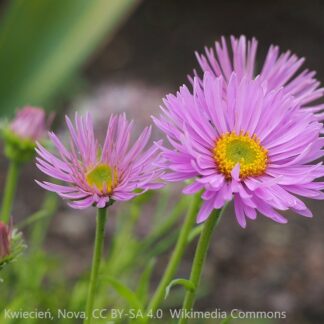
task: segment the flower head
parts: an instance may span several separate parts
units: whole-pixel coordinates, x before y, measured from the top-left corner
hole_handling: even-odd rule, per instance
[[[110,204],[114,201],[121,201],[128,200],[149,189],[160,189],[162,185],[159,181],[162,171],[157,165],[160,153],[158,147],[154,146],[144,151],[151,134],[151,127],[146,127],[131,148],[129,148],[130,139],[133,123],[127,121],[125,115],[116,116],[112,115],[109,120],[104,144],[100,146],[95,138],[92,119],[88,113],[84,118],[75,114],[75,126],[67,116],[66,121],[70,134],[71,142],[69,151],[52,131],[49,135],[58,152],[59,156],[55,156],[38,143],[37,150],[37,167],[47,175],[67,183],[65,186],[47,182],[36,182],[45,189],[55,192],[63,198],[70,200],[69,205],[72,207],[82,209],[92,205],[102,208]]]
[[[160,118],[154,118],[155,123],[167,136],[173,149],[163,148],[163,154],[170,172],[163,177],[169,181],[181,181],[191,179],[192,183],[183,189],[184,194],[192,194],[202,190],[203,203],[197,218],[198,223],[207,219],[213,209],[221,208],[228,201],[234,199],[236,218],[242,227],[246,227],[246,218],[255,219],[258,212],[280,223],[288,222],[280,212],[289,209],[304,216],[310,217],[311,213],[304,203],[295,195],[317,199],[323,199],[324,195],[321,191],[324,187],[324,182],[313,182],[324,175],[324,169],[322,162],[312,165],[311,162],[323,156],[322,150],[324,139],[319,136],[322,126],[307,109],[301,109],[294,98],[282,88],[276,88],[270,91],[266,87],[261,78],[252,79],[248,76],[239,76],[234,72],[226,79],[222,76],[216,77],[207,71],[202,80],[195,78],[193,82],[193,94],[184,85],[176,95],[167,95]]]
[[[46,135],[51,118],[47,119],[45,111],[41,108],[26,106],[17,112],[16,116],[9,125],[5,125],[2,129],[2,133],[5,143],[5,153],[8,158],[20,162],[25,162],[30,160],[34,157],[36,141],[42,141]]]
[[[271,45],[268,51],[264,62],[260,70],[257,69],[256,59],[258,42],[254,37],[248,41],[244,35],[237,38],[232,36],[230,39],[230,47],[227,45],[226,38],[222,36],[221,41],[215,42],[215,48],[205,48],[205,54],[196,53],[196,57],[203,72],[209,72],[216,76],[223,76],[224,81],[228,83],[234,71],[237,77],[240,81],[243,77],[252,79],[257,76],[263,84],[265,90],[270,91],[276,88],[284,87],[287,92],[295,98],[297,104],[303,107],[307,107],[311,112],[316,113],[321,112],[324,108],[324,104],[313,104],[311,103],[323,96],[324,89],[319,87],[320,83],[315,78],[315,72],[306,70],[299,71],[304,62],[304,58],[300,58],[288,51],[280,54],[280,50],[278,46]],[[320,120],[324,119],[324,113],[314,115],[314,117]],[[194,75],[198,76],[196,70]],[[194,80],[190,77],[191,81]]]

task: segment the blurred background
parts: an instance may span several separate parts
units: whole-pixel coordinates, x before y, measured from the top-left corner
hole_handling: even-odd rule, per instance
[[[13,0],[1,2],[0,39],[0,118],[11,117],[17,108],[27,104],[44,107],[56,112],[55,128],[64,136],[63,115],[89,110],[95,115],[99,137],[105,126],[105,120],[110,113],[124,111],[136,122],[138,129],[151,123],[150,115],[158,113],[162,97],[169,92],[175,92],[181,84],[188,83],[187,76],[197,65],[194,55],[195,50],[202,51],[204,46],[211,46],[221,35],[254,36],[259,40],[258,59],[261,63],[270,44],[280,45],[281,50],[289,50],[307,59],[304,67],[317,71],[317,79],[324,80],[324,2],[319,0],[286,0],[256,1],[222,0],[216,1],[160,0],[133,1],[129,0]],[[196,308],[201,310],[214,309],[229,310],[236,308],[247,310],[287,311],[287,319],[281,322],[295,324],[324,323],[324,230],[323,204],[319,202],[308,202],[316,217],[311,220],[290,214],[288,225],[279,225],[261,217],[255,222],[250,222],[246,230],[242,230],[237,224],[230,206],[215,233],[215,242],[210,251],[204,275],[204,286]],[[60,269],[72,287],[76,279],[84,273],[89,264],[95,223],[92,210],[76,211],[66,208],[65,203],[59,202],[58,212],[49,224],[49,231],[45,238],[46,254],[64,261]],[[24,168],[14,209],[15,222],[21,221],[40,207],[44,193],[32,180],[42,177],[32,164]],[[162,200],[153,194],[136,223],[134,237],[140,242],[150,232],[153,212],[157,204],[168,209],[179,198],[180,187],[172,186]],[[155,286],[168,260],[170,249],[167,245],[159,254],[158,264],[153,273],[151,290]],[[188,276],[195,244],[191,244],[178,273],[178,277]],[[118,206],[114,206],[108,227],[107,244],[111,243],[111,237],[118,226]],[[8,164],[2,157],[1,162],[0,184],[2,189]],[[124,215],[132,212],[129,208],[123,208]],[[282,323],[278,321],[262,321],[257,323]],[[177,300],[169,302],[177,306]],[[155,139],[160,134],[155,130]],[[157,246],[152,243],[149,250]],[[157,216],[163,218],[164,212]]]

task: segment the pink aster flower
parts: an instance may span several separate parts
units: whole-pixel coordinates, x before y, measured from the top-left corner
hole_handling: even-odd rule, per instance
[[[16,116],[9,126],[10,130],[19,137],[25,139],[35,141],[39,140],[47,134],[49,123],[46,117],[45,111],[41,108],[26,106],[17,112]]]
[[[301,109],[294,98],[282,88],[276,88],[269,91],[261,78],[253,79],[232,73],[226,79],[222,76],[216,77],[207,71],[201,82],[197,77],[193,81],[193,94],[184,85],[176,95],[167,95],[160,118],[154,118],[156,125],[166,134],[173,149],[163,148],[163,154],[170,172],[163,177],[169,181],[182,181],[191,179],[192,183],[186,186],[183,191],[186,194],[192,194],[202,190],[203,203],[197,218],[198,223],[205,221],[213,209],[222,208],[226,202],[234,200],[235,211],[237,220],[242,227],[246,227],[246,219],[256,219],[257,212],[279,223],[286,223],[287,219],[280,212],[289,210],[307,217],[313,216],[299,196],[323,200],[324,195],[321,191],[324,187],[324,183],[313,181],[324,175],[324,169],[322,162],[311,164],[311,162],[322,157],[324,138],[320,138],[319,134],[323,127],[309,110]]]
[[[109,120],[104,144],[100,146],[94,134],[93,124],[90,114],[83,117],[76,115],[74,126],[67,116],[66,121],[71,137],[70,149],[67,149],[53,132],[49,133],[50,138],[58,152],[58,156],[52,154],[41,145],[37,144],[37,167],[43,172],[49,176],[65,182],[66,186],[47,182],[36,182],[45,189],[55,192],[63,198],[70,200],[69,205],[74,208],[82,209],[94,205],[101,209],[115,201],[123,201],[128,200],[149,189],[160,189],[162,185],[159,181],[162,171],[156,164],[160,154],[156,145],[144,151],[150,137],[151,127],[146,127],[130,149],[129,146],[130,139],[133,123],[127,121],[125,115],[116,116],[112,115]]]
[[[245,36],[240,36],[238,39],[232,36],[230,39],[230,47],[228,47],[225,37],[222,37],[220,42],[216,42],[214,48],[205,48],[205,54],[195,53],[201,68],[204,72],[208,71],[216,76],[223,76],[224,80],[228,83],[233,72],[236,72],[236,77],[240,80],[244,77],[253,78],[258,77],[268,91],[277,88],[284,87],[287,92],[294,97],[298,105],[302,107],[307,107],[312,113],[320,113],[324,108],[324,104],[314,104],[313,102],[323,96],[324,89],[320,88],[320,84],[315,78],[315,72],[307,70],[299,70],[304,62],[304,58],[300,58],[288,51],[281,53],[279,47],[271,45],[260,70],[257,67],[256,60],[258,43],[256,39],[247,40]],[[320,120],[324,119],[324,113],[314,115],[314,117]],[[195,75],[198,75],[195,70]]]

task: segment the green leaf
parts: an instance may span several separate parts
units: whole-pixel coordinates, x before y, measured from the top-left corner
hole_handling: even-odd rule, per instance
[[[186,290],[193,291],[195,290],[195,286],[192,282],[192,281],[186,279],[178,278],[180,279],[175,279],[171,281],[169,285],[166,287],[165,294],[165,299],[167,298],[170,292],[170,290],[173,286],[178,285],[182,285]]]
[[[130,307],[134,309],[141,310],[143,309],[143,306],[141,302],[137,296],[135,292],[134,292],[124,284],[120,281],[112,277],[108,276],[107,276],[103,278],[104,281],[110,284],[119,295],[128,303]]]
[[[145,269],[139,281],[138,287],[136,292],[138,297],[141,301],[145,305],[148,299],[149,289],[150,280],[156,261],[156,259],[154,258],[150,260]]]
[[[107,41],[112,35],[121,22],[140,1],[137,0],[34,0],[10,0],[4,16],[0,28],[0,115],[11,112],[17,107],[27,104],[45,106],[57,93],[65,88],[67,82],[75,75],[77,71],[94,50],[103,40]]]

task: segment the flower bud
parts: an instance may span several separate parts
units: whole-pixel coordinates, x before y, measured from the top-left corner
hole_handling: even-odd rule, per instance
[[[31,107],[32,106],[27,106],[17,112],[16,116],[10,125],[10,130],[18,136],[23,139],[28,139],[33,141],[37,141],[41,139],[46,134],[47,130],[47,124],[45,111],[41,108]]]
[[[23,239],[21,232],[15,229],[10,227],[4,223],[0,221],[0,271],[6,266],[11,263],[15,261],[22,253],[26,246]],[[1,282],[1,277],[0,280]]]
[[[0,222],[0,261],[10,255],[10,231],[7,225],[2,222]]]
[[[5,153],[6,157],[13,161],[21,163],[31,160],[35,154],[35,146],[37,141],[42,141],[46,134],[50,121],[46,116],[45,111],[41,108],[27,106],[18,111],[13,121],[2,128],[2,134],[5,144]]]

